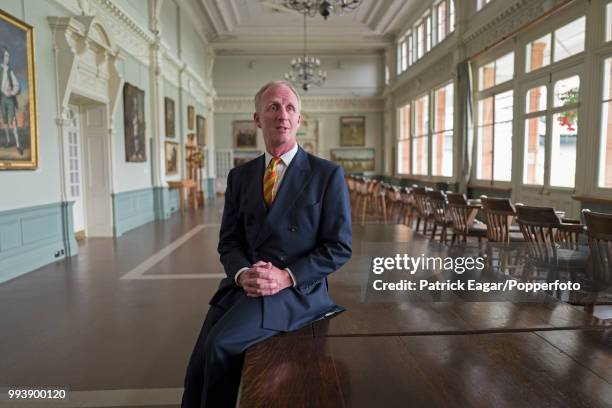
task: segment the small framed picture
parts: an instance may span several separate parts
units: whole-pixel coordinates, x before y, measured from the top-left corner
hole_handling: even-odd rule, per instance
[[[196,132],[198,140],[198,146],[206,146],[206,118],[200,115],[197,115],[196,120]]]
[[[165,175],[173,175],[178,174],[179,160],[179,143],[166,141],[165,144]]]
[[[351,116],[349,117],[340,117],[340,129],[341,133],[340,138],[340,144],[342,147],[365,146],[365,116]]]
[[[193,130],[194,128],[195,113],[195,109],[194,106],[190,105],[188,105],[187,110],[188,116],[187,121],[187,125],[189,130]]]
[[[175,137],[175,109],[174,100],[170,98],[166,97],[164,100],[165,104],[165,125],[166,137],[173,138]]]
[[[234,148],[257,148],[257,127],[254,121],[250,120],[244,121],[233,121],[233,130]]]

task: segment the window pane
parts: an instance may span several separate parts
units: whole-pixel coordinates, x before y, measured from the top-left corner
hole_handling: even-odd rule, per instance
[[[487,125],[489,126],[479,127],[478,130],[477,155],[478,159],[477,172],[477,178],[484,180],[491,180],[492,176],[493,143],[493,125]]]
[[[606,100],[612,99],[612,58],[609,58],[604,61],[604,85],[603,83],[604,90],[603,95],[603,99]]]
[[[539,86],[528,90],[526,97],[526,113],[530,113],[545,110],[547,101],[547,90],[546,86]]]
[[[435,91],[434,110],[435,117],[434,124],[434,130],[436,131],[449,130],[453,128],[453,84],[451,83],[443,87],[439,88]]]
[[[512,79],[513,78],[514,58],[514,53],[512,52],[496,60],[495,65],[495,84],[497,85]]]
[[[493,97],[489,97],[483,99],[479,101],[479,107],[478,126],[488,125],[493,123]]]
[[[558,61],[583,51],[585,43],[585,18],[584,16],[560,28],[555,31],[554,56],[554,62]]]
[[[425,37],[426,41],[426,45],[425,52],[426,52],[430,51],[431,47],[431,38],[432,34],[431,19],[431,15],[430,15],[426,17],[426,33]]]
[[[401,49],[401,43],[399,43],[397,47],[397,74],[399,74],[402,72],[402,68]]]
[[[414,137],[412,140],[412,144],[413,174],[422,175],[427,175],[427,167],[428,161],[427,152],[428,136],[423,136],[421,137]]]
[[[608,3],[606,7],[606,41],[612,41],[612,3]]]
[[[432,135],[432,175],[452,177],[453,153],[453,132],[451,131],[436,133]]]
[[[523,183],[530,184],[542,185],[544,181],[545,140],[546,126],[546,116],[528,118],[525,122],[525,146]]]
[[[495,106],[494,119],[495,123],[510,121],[511,123],[513,116],[513,91],[508,91],[503,93],[495,95]]]
[[[553,115],[553,128],[551,152],[551,169],[550,182],[551,186],[570,187],[574,187],[576,160],[576,150],[578,123],[577,111],[567,111]]]
[[[442,1],[437,7],[436,11],[437,19],[437,41],[438,43],[444,40],[446,36],[446,1]]]
[[[422,23],[417,26],[417,59],[420,59],[424,54],[425,41],[424,38],[425,32],[424,23]]]
[[[555,83],[554,90],[554,105],[555,107],[571,105],[579,102],[579,96],[580,80],[579,76],[576,75],[571,77],[559,80]]]
[[[404,41],[402,41],[401,59],[402,61],[402,71],[404,71],[406,70],[408,65],[407,62],[407,43],[405,39]]]
[[[479,89],[482,90],[489,88],[495,84],[495,62],[493,61],[479,68]]]
[[[551,46],[551,35],[550,33],[526,45],[526,72],[529,72],[550,64]]]
[[[428,158],[427,154],[428,150],[428,140],[427,136],[429,131],[429,122],[428,113],[429,99],[428,95],[426,95],[415,101],[415,127],[412,148],[412,159],[413,173],[422,175],[427,174],[427,168]]]
[[[405,174],[409,173],[410,169],[410,140],[403,140],[398,142],[398,173]]]
[[[607,58],[604,63],[604,103],[602,104],[601,131],[600,167],[599,178],[599,185],[603,187],[612,187],[612,102],[606,101],[612,97],[612,58]]]
[[[410,65],[413,63],[414,59],[413,40],[413,36],[411,33],[408,37],[408,65]]]
[[[494,171],[493,176],[495,180],[506,181],[511,181],[512,143],[512,121],[509,122],[495,123],[494,128]]]
[[[449,33],[454,31],[455,27],[455,6],[454,1],[456,0],[450,0],[449,17]]]

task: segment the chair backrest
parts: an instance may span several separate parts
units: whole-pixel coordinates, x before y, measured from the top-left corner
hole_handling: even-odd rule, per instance
[[[453,226],[453,230],[457,233],[461,235],[466,236],[473,224],[479,208],[479,206],[466,204],[457,204],[448,202],[448,210]]]
[[[552,207],[543,207],[525,206],[521,204],[516,204],[517,217],[517,221],[526,242],[528,242],[531,255],[538,263],[549,265],[557,262],[557,246],[555,240],[554,228],[562,224]]]
[[[586,208],[582,212],[587,228],[586,232],[591,252],[592,270],[592,284],[595,290],[604,290],[608,288],[612,285],[612,215],[608,214],[592,212]]]
[[[516,214],[510,199],[504,198],[490,198],[483,195],[481,199],[487,227],[487,239],[491,242],[501,242],[510,243],[510,227]]]
[[[427,217],[431,215],[432,211],[429,204],[427,197],[427,193],[428,189],[424,187],[413,186],[412,191],[416,206],[417,210],[421,216]]]
[[[429,207],[436,222],[439,223],[446,223],[448,218],[447,213],[447,207],[445,194],[441,191],[438,190],[426,191],[427,199],[429,203]]]
[[[446,193],[447,199],[449,204],[453,204],[466,205],[468,204],[467,200],[464,194],[458,193],[448,192]]]

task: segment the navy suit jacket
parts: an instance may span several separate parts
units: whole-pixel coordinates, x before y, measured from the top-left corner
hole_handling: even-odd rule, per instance
[[[243,289],[234,284],[235,275],[242,267],[248,267],[260,260],[270,262],[280,269],[289,268],[296,279],[296,286],[287,288],[272,296],[263,296],[263,328],[284,331],[294,330],[328,314],[341,311],[328,296],[326,277],[347,262],[351,255],[352,232],[350,202],[342,168],[331,162],[306,153],[300,147],[287,169],[272,206],[268,209],[263,198],[263,179],[265,167],[265,155],[231,170],[228,176],[218,250],[226,275],[209,304],[229,309]]]

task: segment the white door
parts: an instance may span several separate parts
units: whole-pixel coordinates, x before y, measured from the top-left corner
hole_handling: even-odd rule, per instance
[[[107,123],[107,105],[96,104],[94,105],[83,105],[81,112],[81,118],[84,143],[84,167],[85,177],[84,187],[86,191],[86,208],[87,232],[88,236],[113,236],[112,209],[111,184],[111,173],[110,136]]]
[[[581,76],[580,66],[568,70],[551,74],[526,84],[521,88],[521,112],[519,125],[522,130],[522,172],[518,172],[521,180],[515,180],[517,186],[515,200],[529,205],[548,206],[565,212],[567,217],[579,217],[580,204],[571,197],[575,190],[576,164],[576,155],[579,133],[579,118],[581,94]]]
[[[84,201],[82,184],[81,141],[79,117],[79,106],[69,105],[69,116],[70,122],[64,129],[64,139],[63,144],[64,148],[66,189],[66,193],[68,201],[74,201],[73,210],[73,225],[75,233],[83,233],[85,229],[84,206]]]

